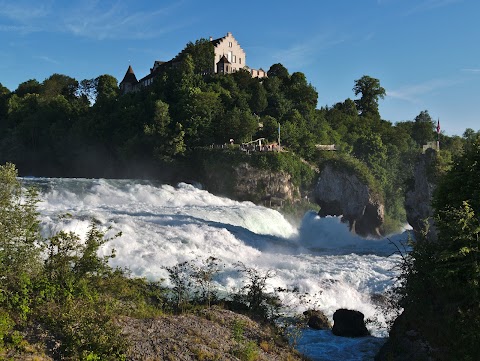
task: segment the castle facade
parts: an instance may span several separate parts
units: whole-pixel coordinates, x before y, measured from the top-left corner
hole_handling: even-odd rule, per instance
[[[233,36],[231,32],[227,32],[226,36],[217,39],[209,38],[214,48],[214,57],[213,72],[219,74],[228,74],[236,72],[242,69],[249,71],[252,77],[263,78],[267,76],[266,72],[262,69],[250,69],[246,64],[246,54],[238,42]],[[139,80],[138,81],[132,67],[129,66],[123,79],[119,85],[120,89],[123,94],[139,90],[152,84],[155,77],[159,75],[162,68],[169,65],[173,66],[175,58],[167,62],[159,61],[155,61],[153,66],[150,70],[149,74]]]

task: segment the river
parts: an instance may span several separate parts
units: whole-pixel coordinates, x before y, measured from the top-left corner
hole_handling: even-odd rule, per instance
[[[310,304],[323,311],[331,320],[336,309],[348,308],[360,311],[368,318],[376,318],[378,322],[367,325],[373,336],[357,339],[336,337],[329,331],[304,330],[296,348],[314,360],[371,360],[385,340],[386,333],[385,316],[378,312],[371,295],[380,294],[392,284],[399,260],[391,241],[397,242],[407,237],[405,233],[378,240],[361,238],[350,233],[337,217],[320,218],[313,212],[307,212],[298,227],[293,225],[279,212],[248,202],[240,202],[217,196],[192,185],[183,183],[173,186],[138,180],[24,178],[24,183],[39,187],[41,200],[38,205],[44,237],[62,229],[85,235],[92,217],[103,225],[113,227],[107,234],[112,235],[121,230],[122,236],[106,244],[100,251],[107,255],[112,247],[117,251],[110,265],[129,268],[134,276],[146,277],[151,280],[167,279],[168,275],[164,267],[171,267],[181,262],[213,256],[221,260],[227,267],[217,278],[217,287],[227,292],[242,286],[241,275],[232,266],[238,261],[261,272],[272,270],[276,273],[269,281],[268,288],[296,288],[310,295]],[[290,294],[285,299],[292,309],[300,312],[307,306]],[[72,218],[58,218],[65,213],[71,214]]]

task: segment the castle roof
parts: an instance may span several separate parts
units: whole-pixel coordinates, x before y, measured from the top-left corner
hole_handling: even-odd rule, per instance
[[[125,75],[121,83],[129,83],[134,84],[138,83],[138,81],[132,68],[130,64]]]
[[[212,45],[216,46],[227,37],[225,36],[223,37],[211,40]]]
[[[231,64],[231,63],[224,54],[219,61],[218,63],[222,63]]]

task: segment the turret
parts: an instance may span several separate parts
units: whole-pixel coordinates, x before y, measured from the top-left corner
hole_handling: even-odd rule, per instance
[[[138,81],[132,68],[130,64],[125,75],[122,81],[120,82],[119,87],[122,94],[125,94],[136,90],[136,86],[138,83]]]

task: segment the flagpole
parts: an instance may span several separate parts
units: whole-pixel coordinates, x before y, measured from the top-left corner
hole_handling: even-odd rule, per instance
[[[439,139],[440,131],[440,122],[438,117],[437,124],[437,151],[440,151]]]

